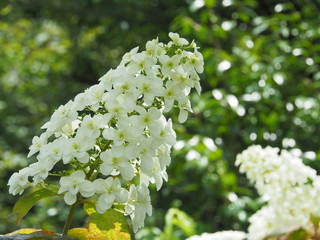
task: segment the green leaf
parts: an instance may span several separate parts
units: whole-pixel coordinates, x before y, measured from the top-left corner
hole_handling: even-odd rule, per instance
[[[290,234],[287,239],[288,240],[306,240],[310,239],[311,235],[309,232],[304,229],[300,228],[300,229],[294,231],[290,233]]]
[[[8,217],[13,215],[17,216],[16,223],[17,221],[17,225],[29,211],[33,206],[35,204],[40,200],[47,197],[59,195],[55,192],[44,188],[39,190],[38,190],[22,197],[17,201],[13,208],[12,212]]]
[[[216,0],[205,0],[205,3],[208,8],[210,8],[214,7],[215,3],[216,5]]]
[[[165,227],[162,239],[176,239],[175,235],[174,226],[175,226],[182,230],[187,237],[191,236],[196,234],[196,224],[192,218],[187,214],[184,212],[180,210],[175,208],[171,208],[168,212],[165,217]]]
[[[78,228],[72,229],[68,231],[68,236],[75,237],[81,240],[101,239],[102,240],[129,240],[131,239],[129,227],[123,214],[113,209],[110,209],[105,212],[106,213],[100,214],[96,212],[96,208],[94,203],[89,204],[84,204],[85,213],[89,215],[89,221],[87,229],[83,228]]]

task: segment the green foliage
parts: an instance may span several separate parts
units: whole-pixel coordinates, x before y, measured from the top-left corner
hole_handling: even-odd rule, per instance
[[[129,227],[123,214],[115,210],[111,209],[107,210],[104,214],[97,214],[95,206],[92,202],[84,204],[84,209],[85,213],[89,215],[89,220],[87,228],[76,228],[68,230],[68,236],[75,237],[81,240],[101,239],[108,240],[131,240]]]
[[[25,195],[18,200],[15,204],[12,211],[11,216],[16,216],[16,219],[17,225],[23,218],[38,201],[44,198],[50,197],[59,195],[57,193],[57,192],[47,189],[43,188],[43,189],[38,190],[26,195]]]
[[[177,231],[174,231],[174,227],[177,227],[182,230],[184,236],[189,237],[196,234],[195,228],[196,224],[193,219],[184,212],[180,210],[175,208],[170,208],[172,209],[169,209],[165,217],[165,223],[164,232],[160,235],[160,239],[170,239],[174,240],[175,239],[179,239],[178,235],[182,235],[181,234],[177,234]]]
[[[192,217],[180,210],[176,208],[172,208],[168,210],[165,216],[165,223],[163,231],[155,227],[146,227],[140,230],[136,236],[137,239],[146,240],[150,239],[159,240],[164,240],[168,239],[172,240],[181,239],[192,236],[196,234],[196,224]]]
[[[235,155],[250,145],[258,144],[289,148],[296,147],[307,153],[304,161],[316,169],[320,169],[319,159],[320,125],[319,119],[320,101],[319,13],[320,5],[318,1],[305,0],[285,1],[260,1],[256,0],[230,1],[205,0],[203,5],[196,5],[195,1],[113,0],[106,2],[101,0],[57,1],[6,0],[0,2],[0,157],[1,191],[6,192],[6,182],[13,171],[27,164],[25,157],[32,138],[46,121],[56,107],[64,103],[87,86],[93,84],[111,67],[118,66],[122,53],[157,36],[165,40],[169,30],[176,31],[183,37],[196,40],[205,59],[205,71],[201,80],[203,91],[201,96],[194,94],[192,98],[194,113],[183,126],[175,126],[181,145],[173,150],[173,162],[168,170],[169,180],[159,192],[152,191],[153,213],[146,224],[155,238],[161,234],[165,224],[165,216],[169,208],[178,208],[191,216],[197,224],[196,229],[197,233],[229,229],[240,229],[245,231],[248,223],[248,217],[262,205],[252,187],[234,166]],[[57,231],[61,230],[67,209],[55,200],[44,199],[22,223],[26,226],[41,228],[45,227]],[[0,232],[8,232],[18,228],[13,224],[4,220],[15,198],[1,193]],[[86,223],[83,213],[76,213],[77,225]],[[54,206],[59,210],[58,214],[49,217],[47,211]],[[172,114],[172,118],[177,118],[177,114]]]
[[[287,240],[305,240],[310,239],[311,235],[309,232],[304,229],[299,229],[295,231],[294,231],[288,236]]]

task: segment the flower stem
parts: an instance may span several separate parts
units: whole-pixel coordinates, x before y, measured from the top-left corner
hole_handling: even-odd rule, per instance
[[[63,233],[61,233],[65,236],[67,236],[68,231],[70,228],[74,214],[76,208],[79,203],[79,194],[77,197],[77,201],[72,205],[71,205],[68,216],[65,223],[63,230]]]

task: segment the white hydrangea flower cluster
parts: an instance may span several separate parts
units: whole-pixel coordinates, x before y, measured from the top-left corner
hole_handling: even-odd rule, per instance
[[[58,108],[43,127],[46,131],[42,134],[33,138],[28,157],[37,153],[37,162],[13,174],[9,180],[9,192],[14,195],[21,194],[29,186],[43,185],[49,174],[56,164],[60,162],[71,165],[75,170],[72,174],[61,176],[59,193],[64,195],[65,202],[70,205],[76,202],[79,196],[86,197],[98,195],[97,211],[102,214],[115,203],[122,204],[124,213],[132,218],[134,231],[143,226],[146,213],[151,215],[152,209],[150,202],[149,183],[155,184],[158,191],[167,179],[166,167],[171,163],[170,151],[176,140],[176,135],[172,127],[172,121],[164,116],[175,104],[180,109],[179,122],[185,122],[188,116],[188,112],[192,112],[190,101],[188,97],[190,90],[195,87],[199,94],[201,90],[198,73],[203,73],[203,58],[194,42],[190,43],[176,33],[169,33],[171,40],[168,44],[161,43],[156,39],[146,42],[146,51],[138,52],[138,46],[124,55],[120,64],[116,69],[112,69],[99,79],[100,82],[77,95],[74,100]]]
[[[240,172],[245,173],[249,180],[253,182],[259,193],[263,198],[267,200],[268,204],[258,211],[250,218],[250,222],[248,240],[261,240],[268,236],[285,233],[300,227],[312,232],[313,230],[312,218],[316,217],[320,217],[320,176],[317,175],[315,170],[305,165],[300,157],[292,151],[282,150],[279,154],[279,149],[270,147],[263,148],[259,145],[255,145],[250,147],[237,156],[236,165],[240,167]]]
[[[246,233],[239,231],[218,231],[220,232],[210,233],[204,233],[200,235],[193,236],[186,239],[187,240],[244,240],[246,237]]]

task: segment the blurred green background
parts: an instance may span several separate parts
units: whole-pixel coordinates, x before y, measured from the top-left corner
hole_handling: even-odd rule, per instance
[[[0,225],[0,235],[24,227],[42,228],[61,232],[68,209],[60,198],[42,200],[17,227],[12,218],[6,218],[18,197],[8,195],[7,181],[12,173],[35,160],[25,158],[33,136],[41,133],[40,128],[49,118],[55,109],[89,86],[97,83],[97,79],[110,69],[118,65],[123,54],[138,45],[143,49],[145,42],[158,36],[163,43],[169,40],[167,34],[173,30],[189,40],[194,39],[201,48],[205,61],[205,72],[201,75],[203,91],[202,96],[192,93],[193,113],[185,124],[175,126],[179,140],[172,153],[172,164],[168,170],[169,180],[159,192],[152,188],[153,216],[146,219],[146,227],[137,234],[136,239],[183,239],[194,234],[231,229],[246,231],[249,217],[263,204],[252,186],[234,165],[236,154],[253,144],[269,145],[287,149],[298,148],[303,150],[306,163],[319,170],[320,110],[320,0],[269,1],[247,0],[107,0],[76,0],[72,1],[54,0],[1,0],[0,5]],[[75,227],[85,223],[79,208],[77,221],[73,222]],[[178,114],[171,114],[174,120]]]

